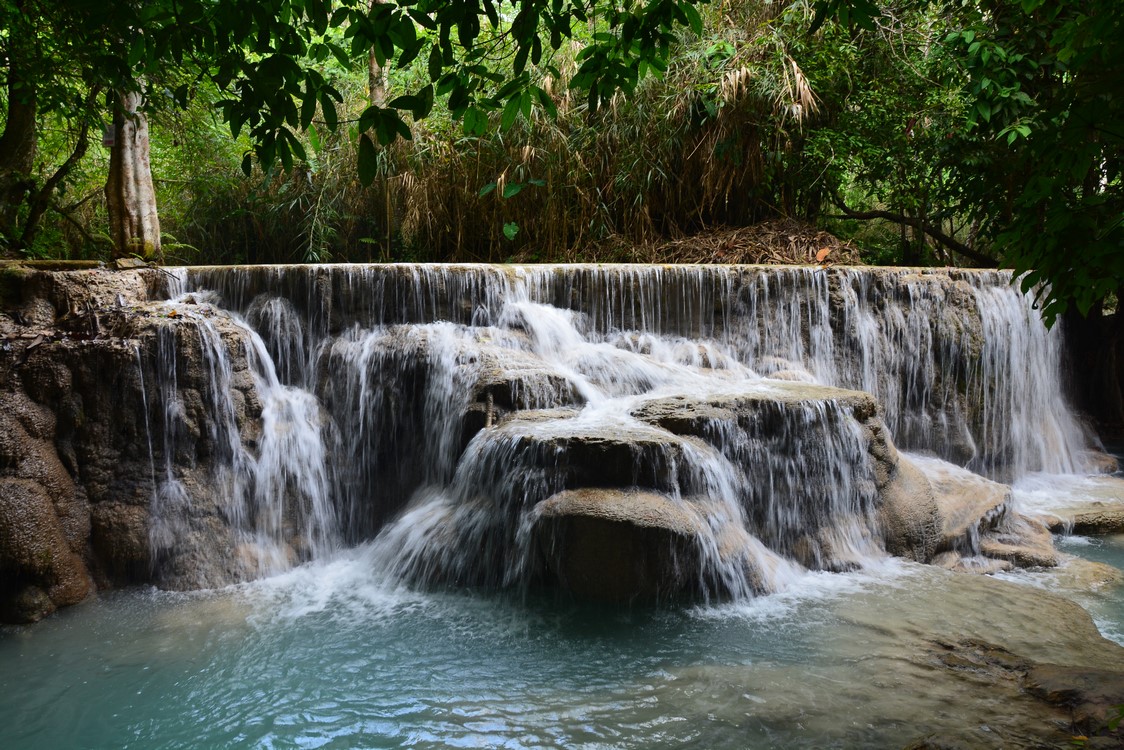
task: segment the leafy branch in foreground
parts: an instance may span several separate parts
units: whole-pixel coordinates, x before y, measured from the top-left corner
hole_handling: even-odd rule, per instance
[[[89,127],[105,123],[101,104],[83,100],[94,89],[113,93],[115,126],[128,137],[112,141],[118,173],[138,177],[110,181],[107,191],[112,216],[152,198],[145,119],[154,108],[186,106],[195,88],[207,81],[225,93],[218,106],[233,135],[248,134],[255,159],[266,171],[278,162],[286,171],[308,156],[299,135],[317,125],[334,132],[341,124],[339,106],[344,100],[328,69],[333,64],[346,71],[407,65],[425,59],[426,78],[412,90],[384,103],[372,103],[351,123],[358,145],[358,175],[366,185],[376,177],[376,146],[412,136],[408,121],[426,118],[439,98],[468,134],[481,134],[487,126],[487,111],[502,110],[501,126],[508,127],[536,106],[552,111],[554,105],[538,76],[562,79],[545,54],[571,38],[576,25],[594,24],[596,31],[581,50],[571,81],[595,110],[619,90],[632,91],[645,74],[664,70],[677,25],[702,30],[695,0],[604,1],[589,3],[578,0],[398,0],[394,3],[359,0],[162,0],[117,3],[111,13],[87,0],[6,0],[0,3],[0,29],[8,109],[0,145],[0,189],[5,195],[4,238],[19,245],[9,227],[26,217],[27,190],[36,144],[33,124],[43,115],[61,116]],[[136,243],[158,242],[158,227],[154,237],[122,235],[116,242],[121,253]],[[511,56],[493,54],[501,38]],[[248,174],[253,162],[247,153],[242,166]]]

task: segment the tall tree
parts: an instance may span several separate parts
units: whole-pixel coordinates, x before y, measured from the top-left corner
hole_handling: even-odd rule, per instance
[[[150,161],[149,134],[148,121],[142,110],[143,95],[139,90],[114,92],[111,156],[105,190],[111,236],[116,252],[120,255],[130,254],[146,258],[161,258],[161,235]]]

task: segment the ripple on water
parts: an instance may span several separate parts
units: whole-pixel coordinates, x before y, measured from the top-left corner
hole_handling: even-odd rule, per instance
[[[522,599],[455,593],[410,591],[385,585],[372,574],[368,550],[362,549],[267,580],[193,597],[140,590],[106,597],[29,628],[3,629],[0,637],[0,746],[7,747],[513,747],[652,748],[693,746],[884,747],[904,744],[931,730],[950,733],[971,746],[986,746],[979,725],[989,725],[994,737],[1010,739],[1020,723],[1036,720],[1018,696],[933,666],[929,650],[934,639],[985,638],[1035,658],[1104,663],[1105,656],[1057,598],[1024,586],[893,561],[853,574],[808,573],[782,593],[741,604],[683,610],[609,609],[537,597]],[[1027,622],[1030,609],[1042,622]]]

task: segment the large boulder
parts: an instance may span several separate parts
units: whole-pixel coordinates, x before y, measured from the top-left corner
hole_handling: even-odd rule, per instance
[[[879,478],[889,472],[885,462],[895,454],[887,442],[875,400],[867,393],[793,382],[759,381],[723,392],[698,396],[677,395],[646,400],[631,411],[634,417],[683,438],[705,444],[723,460],[699,466],[700,494],[728,494],[743,509],[747,531],[773,551],[810,568],[836,570],[853,568],[864,559],[881,554],[882,548],[877,520]]]
[[[1058,561],[1046,528],[1013,512],[1009,488],[935,459],[901,456],[891,442],[870,394],[800,383],[752,381],[711,394],[640,398],[626,415],[568,408],[512,412],[478,431],[461,457],[455,481],[426,517],[439,512],[451,531],[431,535],[409,568],[425,579],[502,585],[546,578],[584,597],[614,601],[665,599],[681,595],[738,596],[777,589],[787,571],[799,568],[847,571],[886,553],[981,573],[1012,566],[1047,567]],[[510,559],[524,561],[514,571]]]
[[[535,531],[549,571],[564,588],[584,598],[614,602],[650,601],[670,598],[689,591],[696,593],[703,555],[699,545],[708,532],[704,519],[686,503],[658,493],[635,490],[585,488],[561,492],[539,503],[536,509]]]
[[[941,544],[942,520],[932,484],[917,466],[893,450],[887,444],[881,465],[884,470],[878,479],[882,500],[880,515],[886,547],[888,553],[920,562],[928,562]]]
[[[919,456],[901,458],[902,465],[908,463],[926,479],[931,488],[938,521],[937,534],[927,556],[914,559],[958,570],[988,573],[1013,567],[1030,568],[1045,568],[1057,566],[1059,558],[1047,526],[1037,519],[1021,514],[1014,509],[1011,487],[995,482],[938,459]]]
[[[797,383],[749,381],[709,395],[656,397],[638,401],[629,414],[567,409],[515,412],[477,433],[462,456],[451,489],[425,515],[440,512],[453,533],[428,535],[423,552],[410,568],[428,580],[439,570],[442,579],[500,584],[513,581],[508,559],[528,560],[521,581],[546,577],[582,595],[615,601],[691,595],[743,596],[776,589],[784,572],[803,567],[831,570],[851,569],[884,554],[879,515],[880,486],[896,486],[904,515],[909,491],[932,503],[928,483],[913,487],[897,476],[896,455],[878,418],[877,406],[868,394]],[[506,555],[472,554],[470,548],[512,550]],[[535,531],[528,537],[522,532],[529,522]],[[466,547],[460,553],[450,552],[450,545]]]

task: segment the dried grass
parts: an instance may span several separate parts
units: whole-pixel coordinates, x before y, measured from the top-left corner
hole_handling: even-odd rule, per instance
[[[858,248],[827,232],[796,220],[770,220],[745,227],[712,229],[679,239],[637,244],[628,238],[617,236],[584,248],[580,248],[558,257],[544,260],[598,262],[704,264],[857,265],[862,263]],[[512,259],[517,262],[545,259],[523,253]]]

